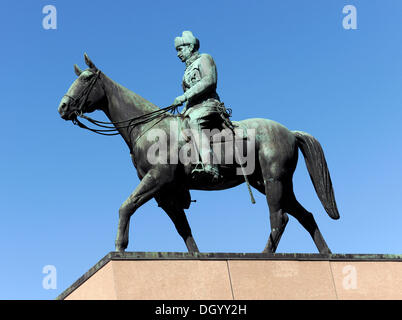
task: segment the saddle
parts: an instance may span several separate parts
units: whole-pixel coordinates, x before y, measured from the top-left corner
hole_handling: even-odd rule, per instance
[[[224,104],[220,103],[218,108],[216,108],[217,112],[210,114],[208,118],[202,118],[202,130],[204,134],[200,135],[200,132],[194,133],[194,127],[189,124],[190,118],[187,116],[181,118],[179,129],[179,136],[188,144],[192,146],[190,154],[196,154],[196,158],[191,158],[195,161],[192,173],[204,173],[204,162],[200,156],[200,140],[204,141],[205,138],[209,140],[206,145],[203,143],[205,147],[209,145],[209,152],[213,159],[214,163],[222,169],[233,169],[235,162],[238,163],[239,158],[243,151],[247,149],[247,144],[248,136],[246,126],[242,123],[230,120],[231,114],[231,110],[225,108]]]
[[[216,111],[213,117],[209,121],[205,121],[204,129],[210,130],[211,144],[218,143],[222,143],[222,137],[224,137],[227,142],[235,140],[243,140],[247,139],[247,128],[239,122],[230,120],[232,110],[225,107],[224,103],[219,103],[219,105],[213,107]],[[184,132],[192,129],[189,123],[190,120],[188,116],[183,118],[180,122],[180,131],[183,138],[188,142],[192,139]]]

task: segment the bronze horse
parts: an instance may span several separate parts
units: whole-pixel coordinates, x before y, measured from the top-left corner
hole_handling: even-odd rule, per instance
[[[123,251],[128,247],[129,224],[130,218],[136,210],[149,200],[155,198],[161,208],[168,214],[186,245],[189,252],[199,252],[184,211],[189,207],[191,200],[189,190],[220,190],[230,188],[245,183],[244,177],[233,171],[237,164],[222,169],[223,180],[216,184],[202,182],[189,178],[194,164],[150,163],[146,155],[153,142],[148,140],[145,133],[150,128],[163,130],[168,136],[168,143],[176,143],[180,145],[186,142],[177,134],[169,135],[169,127],[172,122],[181,123],[181,117],[165,113],[148,121],[131,125],[126,119],[140,119],[150,114],[158,113],[161,109],[104,75],[85,54],[85,61],[89,68],[82,72],[75,64],[75,72],[78,77],[61,100],[58,110],[61,117],[66,120],[78,121],[77,116],[97,110],[102,110],[110,120],[128,145],[133,163],[140,179],[140,183],[119,209],[119,221],[115,245],[116,251]],[[310,234],[320,253],[326,254],[331,252],[320,231],[312,214],[305,209],[297,200],[293,191],[292,177],[296,167],[299,148],[304,156],[308,171],[317,194],[328,215],[333,219],[338,219],[339,215],[335,199],[330,175],[321,145],[313,136],[301,131],[290,131],[279,123],[266,119],[248,119],[236,122],[244,128],[255,130],[255,170],[247,175],[250,185],[265,195],[269,206],[271,232],[263,252],[275,252],[288,220],[287,212],[295,217]]]

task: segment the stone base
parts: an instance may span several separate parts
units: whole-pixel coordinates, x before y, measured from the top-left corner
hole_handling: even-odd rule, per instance
[[[57,298],[61,300],[107,299],[164,300],[231,300],[314,299],[339,300],[348,299],[402,299],[402,255],[345,255],[333,254],[329,255],[311,254],[252,254],[230,253],[179,253],[111,252],[106,256]]]

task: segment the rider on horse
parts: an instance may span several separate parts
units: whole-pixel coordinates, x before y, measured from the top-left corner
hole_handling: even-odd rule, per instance
[[[216,91],[217,85],[217,70],[213,58],[208,54],[198,52],[199,46],[199,40],[195,38],[191,31],[183,31],[182,37],[176,37],[174,42],[178,57],[186,65],[182,85],[184,94],[177,97],[172,104],[175,106],[179,106],[187,102],[181,114],[187,118],[190,127],[193,133],[193,139],[201,158],[201,160],[192,172],[204,173],[216,180],[220,177],[218,166],[211,161],[213,154],[210,145],[209,139],[202,133],[202,142],[195,138],[194,135],[200,137],[203,129],[211,129],[219,127],[221,124],[225,110]]]

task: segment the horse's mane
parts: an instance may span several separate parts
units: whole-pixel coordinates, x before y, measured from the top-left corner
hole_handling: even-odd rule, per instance
[[[118,95],[121,96],[122,99],[128,103],[133,103],[138,108],[142,110],[146,113],[154,111],[161,109],[160,108],[151,102],[129,89],[120,84],[108,77],[108,76],[104,75],[107,80],[111,83],[113,87],[112,90],[117,91]]]

